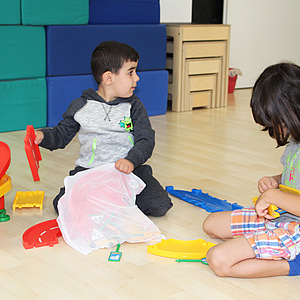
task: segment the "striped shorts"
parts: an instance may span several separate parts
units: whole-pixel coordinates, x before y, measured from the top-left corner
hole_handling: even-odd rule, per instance
[[[274,222],[258,216],[253,206],[249,206],[242,209],[233,211],[231,215],[231,230],[234,237],[244,235],[253,249],[257,259],[269,259],[278,260],[283,258],[289,260],[294,260],[300,251],[300,243],[299,222]]]

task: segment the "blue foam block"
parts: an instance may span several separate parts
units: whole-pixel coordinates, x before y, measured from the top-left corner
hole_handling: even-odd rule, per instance
[[[80,75],[76,76],[69,76],[47,77],[47,91],[48,97],[47,126],[51,127],[56,125],[62,118],[63,114],[67,109],[72,100],[79,98],[84,90],[90,88],[97,90],[98,87],[92,75]],[[168,72],[164,70],[159,71],[149,71],[137,72],[140,78],[135,93],[141,100],[145,106],[149,116],[164,114],[166,113],[167,105],[168,76]]]
[[[91,74],[90,62],[92,53],[98,44],[104,41],[111,40],[127,43],[138,51],[140,55],[138,70],[163,70],[166,66],[166,25],[90,25],[82,26],[46,26],[47,53],[47,76],[54,76],[77,75]]]
[[[213,197],[206,193],[203,193],[202,190],[193,189],[191,192],[182,190],[174,190],[174,186],[167,186],[166,191],[171,194],[189,203],[204,209],[209,212],[230,211],[243,208],[242,206],[241,206],[236,203],[231,204],[225,200],[223,200]]]
[[[89,0],[21,0],[21,4],[22,22],[23,25],[59,25],[70,24],[74,25],[81,24],[87,24],[89,17]]]
[[[157,71],[141,71],[137,73],[141,80],[137,83],[137,87],[135,93],[142,101],[147,111],[149,116],[160,115],[165,114],[167,110],[168,85],[168,71],[164,70]]]
[[[47,126],[50,127],[57,125],[60,120],[62,120],[62,115],[67,109],[70,103],[75,99],[81,96],[83,91],[89,88],[98,89],[97,83],[95,81],[92,75],[80,75],[76,76],[70,76],[48,77],[46,78],[47,82],[47,99],[48,97],[47,106]]]
[[[90,0],[89,9],[90,13],[89,18],[89,23],[92,24],[160,24],[160,5],[159,0]]]

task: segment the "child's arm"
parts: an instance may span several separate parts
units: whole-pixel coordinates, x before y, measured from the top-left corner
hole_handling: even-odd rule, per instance
[[[128,174],[129,174],[134,170],[134,166],[133,165],[129,160],[125,159],[119,159],[115,164],[115,168],[121,172]]]
[[[155,144],[155,133],[152,127],[146,110],[144,106],[140,100],[136,99],[133,104],[131,110],[131,116],[133,124],[134,145],[125,158],[131,162],[135,168],[143,164],[151,157]]]
[[[278,187],[281,182],[281,180],[282,174],[278,174],[280,175],[277,175],[269,177],[265,176],[258,181],[258,189],[260,193],[262,193],[266,191],[267,189],[272,188],[278,188]]]
[[[57,125],[53,127],[49,127],[38,130],[43,134],[43,138],[38,132],[39,137],[36,138],[36,142],[40,145],[38,146],[51,150],[62,149],[66,147],[77,133],[80,129],[80,125],[74,118],[74,116],[78,110],[80,110],[86,103],[86,99],[81,97],[72,101],[67,110],[63,115],[63,119]]]
[[[261,195],[258,199],[255,205],[255,207],[256,211],[259,216],[262,216],[268,219],[272,219],[274,217],[271,217],[268,213],[268,207],[272,204],[282,209],[295,215],[300,216],[300,195],[298,195],[290,194],[274,188],[270,188],[261,194]]]

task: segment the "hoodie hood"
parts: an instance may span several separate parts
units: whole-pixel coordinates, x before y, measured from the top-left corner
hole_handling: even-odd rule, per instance
[[[94,89],[90,88],[88,89],[83,91],[82,95],[81,97],[87,100],[93,99],[93,100],[105,103],[109,105],[115,105],[133,100],[135,98],[137,98],[135,94],[133,92],[133,95],[127,98],[123,98],[119,97],[109,102],[108,102],[101,97]]]

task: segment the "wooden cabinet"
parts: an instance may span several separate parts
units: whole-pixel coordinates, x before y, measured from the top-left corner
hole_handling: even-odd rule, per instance
[[[167,24],[167,68],[169,72],[169,85],[168,89],[169,97],[172,101],[172,110],[178,112],[191,110],[195,107],[204,107],[211,108],[227,106],[228,80],[229,58],[230,25],[207,25],[185,24]]]

